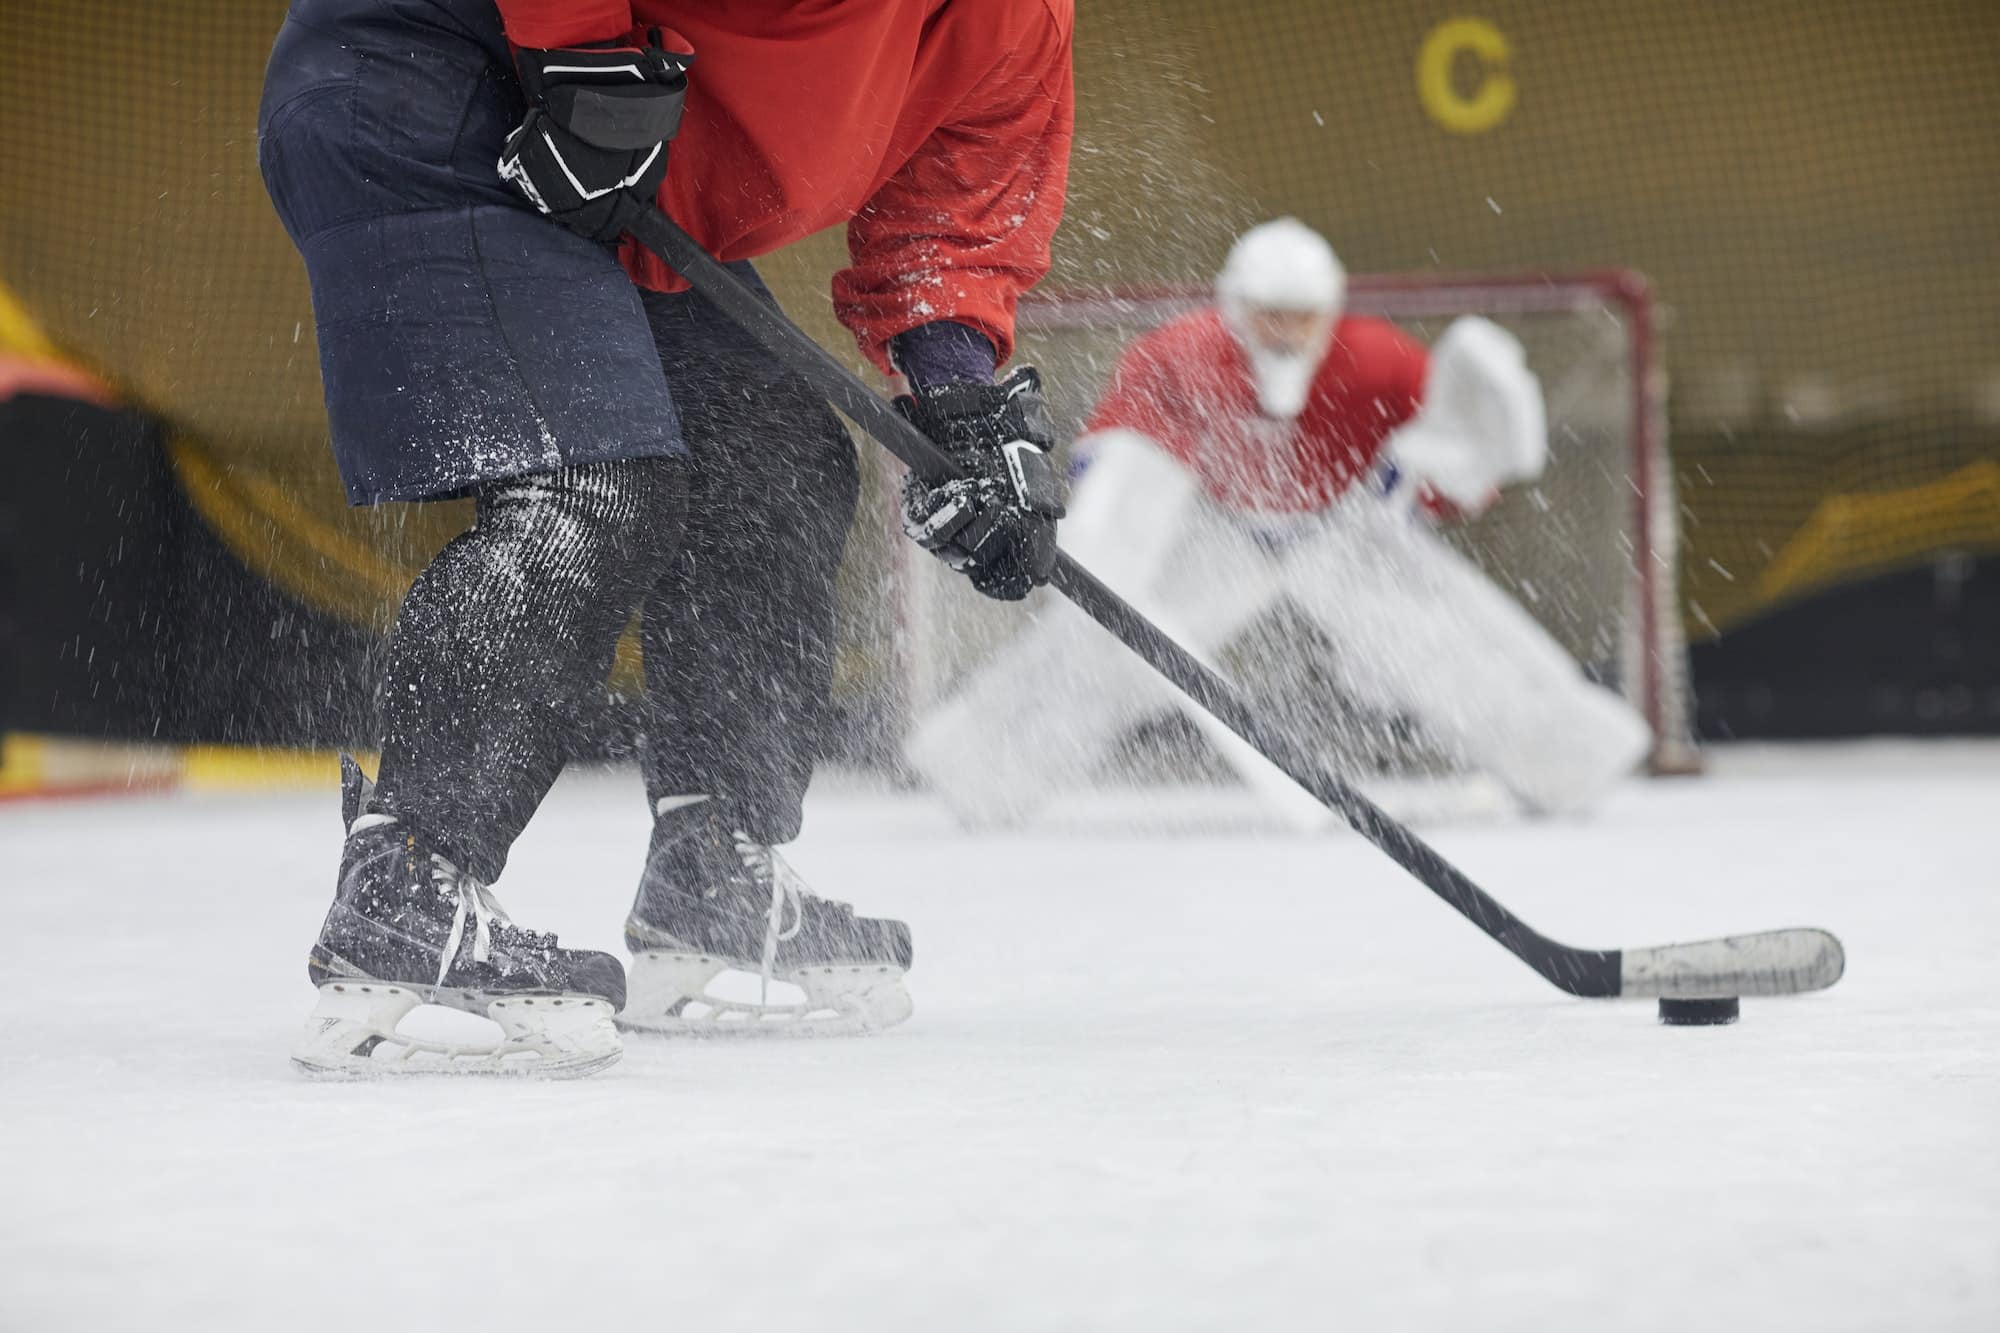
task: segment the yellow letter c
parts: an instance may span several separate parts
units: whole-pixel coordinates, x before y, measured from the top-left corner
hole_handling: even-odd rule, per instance
[[[1488,21],[1474,18],[1454,18],[1439,23],[1425,37],[1417,58],[1416,72],[1420,102],[1433,120],[1447,130],[1466,135],[1494,129],[1510,112],[1516,102],[1517,86],[1505,68],[1512,52],[1506,37]],[[1452,83],[1452,65],[1461,51],[1475,55],[1484,66],[1484,76],[1472,97],[1462,96]]]

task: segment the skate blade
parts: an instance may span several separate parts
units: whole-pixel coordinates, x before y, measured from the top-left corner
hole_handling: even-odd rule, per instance
[[[636,954],[628,973],[628,1001],[616,1020],[620,1028],[644,1033],[731,1039],[760,1038],[811,1038],[862,1035],[889,1028],[909,1018],[914,1006],[903,981],[905,970],[888,964],[831,965],[803,968],[774,978],[803,990],[804,1002],[793,1004],[757,1004],[708,995],[707,986],[731,965],[713,956],[647,951]]]
[[[345,1079],[426,1075],[573,1078],[588,1075],[615,1063],[623,1052],[608,1001],[582,996],[512,996],[490,999],[482,1011],[503,1030],[498,1042],[453,1044],[398,1033],[397,1026],[415,1008],[430,1001],[424,990],[390,984],[347,981],[322,984],[315,1009],[291,1053],[292,1064],[310,1078]]]

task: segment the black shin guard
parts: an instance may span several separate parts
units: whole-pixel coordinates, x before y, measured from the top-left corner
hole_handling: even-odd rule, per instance
[[[394,813],[483,881],[497,879],[509,848],[561,770],[581,703],[604,686],[619,636],[637,605],[674,557],[684,523],[688,464],[682,459],[644,459],[570,468],[490,484],[478,493],[476,525],[451,542],[416,580],[404,602],[389,644],[383,699],[384,753],[373,808]]]

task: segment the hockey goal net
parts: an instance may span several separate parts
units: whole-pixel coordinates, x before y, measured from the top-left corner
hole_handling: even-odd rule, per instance
[[[1428,343],[1459,316],[1484,315],[1519,337],[1547,401],[1550,464],[1538,482],[1512,488],[1491,511],[1451,532],[1451,539],[1526,607],[1594,678],[1623,693],[1647,719],[1655,736],[1652,770],[1681,773],[1695,768],[1688,677],[1676,587],[1678,515],[1666,440],[1663,381],[1648,285],[1637,273],[1618,270],[1555,275],[1356,275],[1350,279],[1349,312],[1386,318]],[[1122,350],[1134,337],[1206,302],[1204,289],[1161,289],[1111,294],[1037,295],[1020,308],[1018,357],[1043,369],[1059,441],[1075,440]],[[904,717],[918,717],[1022,622],[1017,610],[984,602],[920,556],[907,560],[900,595],[905,659],[900,665]],[[1256,695],[1255,666],[1271,655],[1252,648],[1224,661]],[[1277,688],[1296,694],[1312,688],[1312,675],[1291,671]],[[1292,718],[1312,715],[1294,699],[1286,701]]]

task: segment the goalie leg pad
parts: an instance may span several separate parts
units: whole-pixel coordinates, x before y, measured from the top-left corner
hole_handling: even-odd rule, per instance
[[[709,985],[731,966],[726,960],[710,955],[653,950],[636,953],[629,971],[628,999],[617,1025],[629,1030],[685,1036],[748,1037],[820,1037],[869,1034],[903,1022],[914,1010],[904,982],[905,970],[888,963],[814,964],[775,974],[774,979],[798,987],[805,997],[798,1003],[751,1003],[708,994]]]
[[[1588,679],[1579,665],[1522,606],[1438,536],[1375,505],[1350,505],[1317,542],[1293,556],[1286,590],[1334,644],[1336,674],[1345,692],[1372,709],[1411,717],[1455,760],[1494,775],[1530,808],[1545,813],[1571,812],[1589,804],[1642,761],[1651,737],[1643,718],[1621,697]]]
[[[1160,675],[1073,605],[1053,601],[969,679],[959,692],[925,716],[905,745],[906,758],[966,824],[977,827],[1019,823],[1059,793],[1083,786],[1126,729],[1160,713],[1192,705]],[[1074,503],[1086,526],[1074,548],[1102,561],[1110,585],[1184,648],[1200,657],[1221,644],[1270,606],[1278,596],[1279,565],[1228,516],[1192,501],[1164,506],[1175,527],[1164,537],[1148,525],[1153,514],[1114,508],[1106,489],[1147,482],[1152,465],[1181,472],[1152,446],[1113,440],[1076,490]],[[1317,818],[1302,807],[1318,803],[1296,792],[1285,800],[1303,821]]]
[[[426,989],[385,983],[344,981],[321,985],[318,1002],[291,1054],[293,1065],[310,1077],[351,1078],[429,1074],[569,1078],[591,1074],[614,1063],[623,1052],[608,1002],[600,998],[574,995],[514,995],[492,998],[461,992],[438,995]],[[482,1014],[501,1027],[500,1040],[482,1043],[450,1043],[401,1034],[397,1027],[417,1006],[435,1001]]]
[[[1079,784],[1124,728],[1171,706],[1172,691],[1131,654],[1067,604],[1054,604],[975,674],[956,695],[926,716],[905,744],[906,758],[964,823],[972,827],[1009,826],[1026,820],[1056,795]]]

